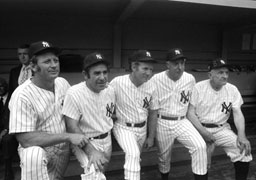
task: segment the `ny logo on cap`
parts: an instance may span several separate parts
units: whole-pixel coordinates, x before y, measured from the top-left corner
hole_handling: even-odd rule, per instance
[[[42,43],[43,47],[50,47],[49,43],[44,41]]]
[[[176,49],[175,52],[176,55],[182,54],[179,52],[181,51]]]
[[[102,59],[102,56],[100,54],[96,54],[96,58],[98,59]]]
[[[225,64],[225,61],[224,60],[220,60],[221,64]]]
[[[146,56],[148,57],[152,57],[151,56],[150,52],[146,52]]]

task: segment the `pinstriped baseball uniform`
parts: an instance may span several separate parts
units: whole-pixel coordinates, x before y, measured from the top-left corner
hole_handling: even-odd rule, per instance
[[[114,125],[113,132],[117,141],[125,153],[125,160],[124,169],[125,179],[132,180],[140,180],[140,154],[144,143],[146,138],[147,125],[146,124],[142,127],[128,127],[126,123],[141,123],[147,121],[148,113],[148,109],[154,110],[158,108],[156,105],[155,94],[155,89],[153,85],[149,82],[143,83],[141,86],[137,87],[132,83],[128,75],[125,75],[114,78],[109,84],[115,89],[116,99],[116,112],[117,120]]]
[[[66,131],[65,124],[61,111],[65,95],[67,90],[70,86],[66,80],[62,78],[56,78],[54,83],[55,91],[54,93],[41,88],[33,84],[31,80],[28,80],[17,88],[14,92],[9,103],[10,113],[9,133],[17,133],[39,131],[50,133],[62,133]],[[51,180],[62,179],[69,159],[69,147],[67,143],[61,143],[49,147],[43,148],[36,146],[25,148],[20,146],[18,148],[21,161],[21,166],[22,172],[21,176],[22,180],[33,180],[37,179],[44,180]]]
[[[210,80],[206,80],[199,82],[195,85],[191,99],[191,103],[195,108],[198,118],[201,123],[209,123],[213,124],[224,125],[219,128],[207,128],[208,131],[212,133],[215,138],[215,146],[222,146],[227,154],[231,159],[232,162],[240,161],[244,162],[248,162],[252,160],[252,156],[244,156],[244,153],[240,154],[240,150],[237,146],[237,135],[230,129],[230,125],[226,122],[229,118],[232,108],[240,108],[243,102],[241,95],[237,88],[233,84],[228,83],[222,87],[219,91],[215,91],[210,84]]]
[[[179,117],[186,116],[187,111],[193,86],[195,85],[195,78],[191,74],[184,72],[180,78],[176,81],[171,80],[167,75],[168,71],[164,71],[154,75],[151,79],[152,82],[157,89],[157,96],[159,107],[158,113],[161,117],[158,118],[157,129],[157,140],[159,160],[159,169],[161,173],[167,173],[170,171],[171,151],[175,138],[188,149],[192,159],[192,169],[193,173],[201,175],[206,174],[207,170],[207,164],[206,145],[203,139],[196,129],[193,126],[187,118],[183,118],[176,120],[168,120],[161,116],[169,117]]]
[[[71,87],[68,91],[66,95],[62,112],[64,115],[69,117],[75,120],[79,121],[79,126],[83,133],[89,138],[95,137],[108,132],[110,132],[113,126],[112,114],[113,114],[115,106],[115,98],[114,89],[109,86],[103,90],[98,93],[93,92],[87,87],[85,81]],[[111,137],[109,133],[108,137],[103,139],[95,139],[91,141],[95,148],[105,153],[105,157],[109,160],[111,155],[112,149]],[[77,158],[81,165],[85,170],[85,175],[92,173],[93,169],[87,172],[88,158],[84,151],[78,147],[73,147],[72,149]],[[103,173],[98,172],[103,176]]]

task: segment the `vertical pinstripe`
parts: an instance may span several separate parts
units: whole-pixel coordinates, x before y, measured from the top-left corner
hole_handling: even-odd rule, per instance
[[[115,102],[115,96],[114,89],[109,86],[103,90],[98,93],[92,92],[86,85],[84,81],[78,84],[71,87],[68,91],[65,98],[64,105],[62,111],[63,114],[75,120],[79,120],[79,126],[84,133],[89,137],[94,137],[104,133],[108,132],[112,129],[113,125],[113,121],[111,117],[114,110]]]
[[[176,139],[188,149],[192,159],[192,164],[191,164],[193,173],[200,175],[206,174],[207,170],[207,162],[206,145],[202,137],[190,122],[187,118],[180,120],[167,120],[159,118],[157,126],[157,140],[159,160],[159,169],[161,173],[168,173],[170,170],[171,152],[173,143],[175,139]],[[158,113],[164,116],[173,117],[186,116],[187,111],[190,98],[192,90],[195,84],[195,79],[191,74],[184,72],[179,80],[175,81],[171,80],[167,75],[168,70],[154,75],[151,79],[152,82],[156,88],[159,109]]]
[[[93,92],[87,87],[85,81],[71,87],[68,91],[65,98],[64,105],[62,111],[63,114],[79,122],[79,127],[85,135],[89,138],[97,136],[111,131],[113,124],[112,115],[114,111],[115,103],[115,96],[114,89],[109,86],[103,90],[98,93]],[[106,178],[102,172],[95,172],[94,168],[89,171],[87,170],[88,164],[88,158],[84,151],[78,147],[72,145],[72,150],[80,163],[81,167],[84,168],[84,173],[86,174],[81,175],[82,179],[104,180]],[[112,151],[112,146],[110,134],[107,138],[101,139],[96,139],[91,141],[95,148],[103,152],[105,156],[109,161]]]
[[[137,87],[132,83],[128,75],[125,75],[114,78],[109,84],[114,88],[116,96],[116,111],[117,121],[114,126],[113,132],[119,144],[125,153],[125,160],[124,169],[125,179],[130,180],[140,180],[140,156],[143,143],[145,142],[147,127],[146,125],[140,128],[134,127],[130,127],[126,126],[126,123],[139,123],[147,121],[148,113],[148,109],[154,110],[158,108],[156,104],[155,93],[155,89],[153,85],[149,81]],[[149,106],[145,108],[143,106],[145,102],[142,100],[148,100]]]
[[[220,128],[207,128],[208,131],[214,135],[215,141],[215,145],[223,147],[228,156],[230,157],[232,162],[240,161],[244,162],[248,162],[252,160],[252,156],[244,156],[244,154],[240,154],[240,151],[237,146],[237,135],[235,135],[231,129],[229,124],[226,122],[229,118],[231,111],[226,109],[224,110],[222,105],[225,101],[226,106],[227,105],[231,104],[230,108],[240,107],[243,103],[243,101],[240,93],[236,87],[232,84],[228,83],[224,86],[218,91],[213,90],[208,79],[203,81],[199,82],[194,87],[190,103],[195,107],[196,113],[200,122],[204,123],[223,124],[225,125]]]
[[[9,103],[10,116],[9,133],[15,133],[39,131],[51,133],[62,133],[66,131],[65,124],[61,111],[65,95],[67,90],[70,86],[66,80],[62,78],[55,78],[55,92],[53,93],[35,86],[30,80],[28,80],[18,87],[14,92]],[[69,151],[68,152],[69,146],[65,143],[61,143],[54,146],[44,148],[44,149],[36,146],[25,148],[19,146],[19,154],[21,159],[22,169],[22,180],[49,179],[62,179],[63,173],[66,167],[68,161]],[[46,164],[48,168],[45,168]]]

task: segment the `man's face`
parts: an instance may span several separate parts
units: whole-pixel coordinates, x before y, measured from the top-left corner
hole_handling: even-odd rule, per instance
[[[28,53],[29,49],[24,49],[18,48],[18,52],[17,50],[19,60],[22,64],[27,65],[29,64],[29,54]]]
[[[58,77],[60,69],[59,59],[55,54],[51,52],[49,52],[39,55],[37,55],[37,63],[35,64],[32,63],[32,69],[35,73],[35,77],[36,76],[40,77],[40,79],[49,80],[53,80]]]
[[[229,75],[229,71],[228,68],[224,67],[216,69],[214,69],[209,72],[209,77],[211,81],[211,82],[218,86],[222,86],[226,84],[228,80]]]
[[[108,81],[108,69],[106,65],[104,64],[97,64],[99,65],[92,66],[89,70],[89,76],[85,75],[86,85],[87,83],[88,88],[92,90],[94,92],[98,93],[102,90],[106,88],[106,84]]]
[[[185,69],[185,59],[179,59],[175,61],[167,61],[166,64],[169,71],[169,75],[171,79],[176,80],[178,80],[182,75]]]
[[[139,62],[139,63],[132,65],[132,68],[134,76],[138,82],[140,84],[141,84],[147,81],[152,77],[153,71],[153,64],[151,63]]]

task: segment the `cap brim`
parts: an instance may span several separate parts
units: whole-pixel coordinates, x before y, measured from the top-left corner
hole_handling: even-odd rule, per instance
[[[87,68],[100,64],[106,64],[104,65],[108,66],[111,64],[107,61],[104,61],[100,60],[102,61],[98,61],[88,65],[85,67]]]
[[[229,69],[229,71],[232,67],[232,65],[228,65],[226,64],[224,65],[212,67],[210,67],[210,71],[214,69],[219,69],[225,67]]]
[[[171,59],[168,59],[168,61],[175,61],[181,59],[186,59],[186,57],[182,55],[178,55],[173,58]]]
[[[139,59],[135,61],[139,62],[152,63],[156,63],[157,61],[155,59],[151,58],[141,58],[143,59]]]
[[[45,48],[37,51],[33,53],[35,54],[32,55],[38,55],[48,52],[52,52],[57,55],[59,55],[61,53],[61,49],[57,47],[48,47],[50,48]]]

